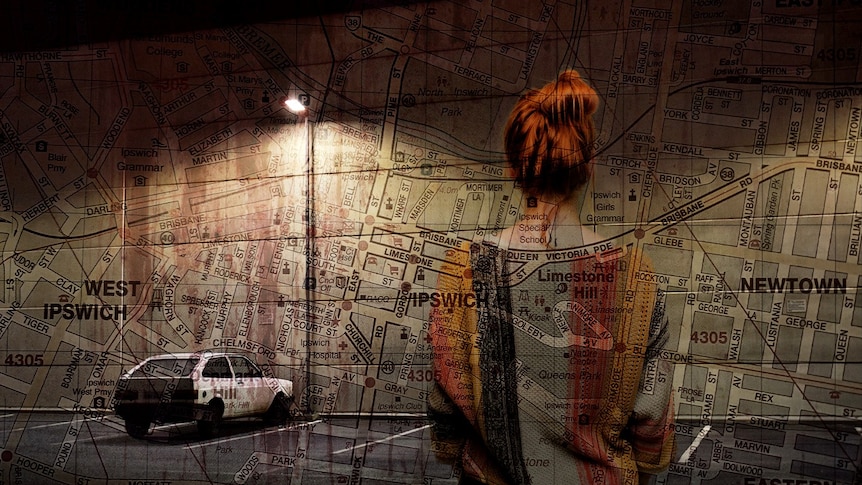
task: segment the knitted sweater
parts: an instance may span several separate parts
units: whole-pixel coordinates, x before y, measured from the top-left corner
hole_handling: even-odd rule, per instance
[[[651,264],[639,250],[570,258],[571,251],[516,253],[476,242],[454,252],[437,280],[439,294],[463,294],[460,305],[434,307],[430,316],[436,384],[430,393],[429,412],[435,422],[435,448],[439,455],[459,460],[465,474],[488,484],[637,484],[644,474],[660,472],[667,467],[673,451],[672,365],[659,357],[667,338],[666,320],[655,284],[636,275],[651,272]]]

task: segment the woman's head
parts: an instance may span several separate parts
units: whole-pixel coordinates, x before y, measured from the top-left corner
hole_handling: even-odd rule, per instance
[[[507,160],[524,192],[531,196],[553,196],[566,199],[589,180],[592,172],[591,160],[593,155],[594,129],[592,117],[598,106],[598,95],[575,71],[569,70],[560,74],[557,80],[546,85],[541,89],[529,91],[520,98],[510,116],[505,131],[505,147]]]

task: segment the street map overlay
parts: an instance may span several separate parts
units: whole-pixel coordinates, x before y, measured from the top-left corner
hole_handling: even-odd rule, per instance
[[[673,381],[677,449],[669,469],[655,480],[661,484],[851,484],[857,480],[862,441],[855,428],[862,413],[862,57],[860,1],[832,0],[561,1],[468,0],[390,3],[259,23],[86,42],[43,50],[0,53],[0,408],[0,483],[137,484],[176,483],[458,483],[459,469],[437,461],[424,418],[429,384],[435,380],[428,316],[435,307],[476,306],[478,294],[437,292],[437,278],[471,241],[499,243],[503,229],[519,224],[529,201],[504,173],[502,135],[507,116],[521,92],[551,82],[563,69],[576,69],[600,94],[594,176],[582,198],[581,222],[603,237],[598,244],[562,251],[511,252],[519,275],[539,275],[566,293],[571,280],[548,269],[563,259],[647,252],[654,271],[636,273],[637,280],[656,285],[670,327],[670,343],[660,358],[673,364],[673,373],[658,373],[643,383]],[[259,438],[199,442],[192,430],[185,437],[132,441],[111,409],[120,375],[151,355],[208,350],[243,351],[254,357],[266,375],[294,381],[297,419],[285,430],[258,428]],[[513,308],[526,335],[552,347],[559,332],[532,295],[512,294]],[[530,465],[553,467],[553,459],[524,450]],[[296,115],[282,102],[298,98],[306,112]],[[41,419],[64,410],[59,424]]]

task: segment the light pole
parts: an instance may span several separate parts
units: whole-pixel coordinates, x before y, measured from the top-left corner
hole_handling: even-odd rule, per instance
[[[313,145],[312,126],[309,122],[309,113],[306,107],[308,101],[303,102],[296,98],[290,97],[283,101],[286,108],[297,115],[298,119],[302,119],[304,124],[305,150],[306,189],[305,204],[305,221],[306,225],[305,246],[305,278],[303,284],[305,300],[305,345],[306,349],[305,370],[305,384],[304,391],[306,406],[303,411],[309,419],[314,412],[311,406],[311,388],[310,384],[311,374],[310,346],[311,336],[311,320],[313,312],[311,308],[312,292],[316,286],[316,281],[313,275],[313,261],[315,242],[315,218]]]

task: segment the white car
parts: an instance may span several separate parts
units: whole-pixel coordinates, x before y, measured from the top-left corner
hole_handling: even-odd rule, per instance
[[[266,376],[252,359],[241,353],[205,351],[196,353],[170,354],[154,356],[143,361],[120,378],[114,400],[114,410],[125,422],[125,429],[131,437],[140,438],[145,437],[153,423],[196,421],[200,434],[210,437],[216,430],[219,422],[224,419],[253,416],[260,416],[281,424],[290,417],[290,406],[293,400],[293,383],[289,380]]]

